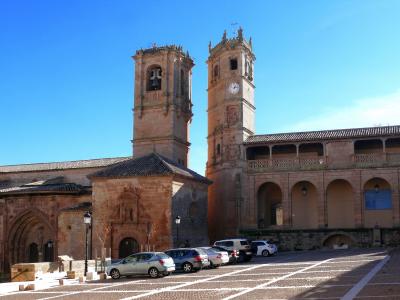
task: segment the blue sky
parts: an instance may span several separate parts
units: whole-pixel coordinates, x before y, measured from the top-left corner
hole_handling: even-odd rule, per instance
[[[206,63],[209,42],[218,43],[225,28],[231,37],[239,24],[243,27],[246,38],[252,36],[255,55],[256,111],[256,134],[287,131],[310,130],[400,124],[400,0],[324,1],[185,1],[11,1],[2,0],[0,4],[0,126],[1,132],[0,165],[124,156],[131,155],[133,90],[133,62],[131,58],[136,49],[150,47],[152,43],[163,44],[180,44],[189,51],[196,64],[193,70],[193,89],[194,117],[191,126],[191,140],[190,167],[203,175],[206,160],[207,106],[207,76]]]

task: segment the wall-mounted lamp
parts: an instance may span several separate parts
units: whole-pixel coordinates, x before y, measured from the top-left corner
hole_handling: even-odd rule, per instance
[[[374,190],[377,194],[379,191],[380,187],[377,183],[374,187]]]
[[[308,191],[306,187],[304,185],[301,190],[302,195],[305,196],[306,196]]]

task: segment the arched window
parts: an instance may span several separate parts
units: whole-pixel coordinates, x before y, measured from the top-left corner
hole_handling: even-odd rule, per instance
[[[162,76],[162,70],[160,66],[153,66],[149,68],[147,74],[147,90],[150,91],[157,90],[161,90]]]

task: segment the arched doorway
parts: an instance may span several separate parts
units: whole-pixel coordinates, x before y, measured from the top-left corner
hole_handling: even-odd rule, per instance
[[[29,246],[29,252],[28,256],[29,262],[34,263],[39,261],[39,254],[38,245],[35,243],[31,243]]]
[[[381,178],[372,178],[365,183],[364,188],[364,226],[368,228],[379,227],[393,227],[393,215],[392,194],[391,187],[389,183],[385,180]]]
[[[328,226],[330,228],[350,228],[354,227],[355,223],[354,212],[354,196],[353,189],[351,185],[348,181],[342,179],[338,179],[331,182],[328,186],[326,190],[327,204]]]
[[[316,187],[311,183],[307,181],[303,181],[297,183],[293,186],[291,195],[292,195],[291,203],[292,205],[292,224],[294,228],[318,228],[318,195]]]
[[[264,184],[259,188],[258,195],[258,228],[264,228],[270,226],[279,225],[283,225],[282,195],[281,188],[277,184],[270,182]]]
[[[46,221],[48,217],[38,210],[33,209],[24,213],[17,217],[10,227],[11,229],[8,235],[9,255],[9,263],[12,264],[26,262],[39,262],[44,260],[44,254],[46,241],[54,240],[55,234],[50,224]]]
[[[138,243],[135,239],[131,238],[125,238],[120,242],[119,247],[119,258],[123,258],[128,256],[139,251],[139,247]]]

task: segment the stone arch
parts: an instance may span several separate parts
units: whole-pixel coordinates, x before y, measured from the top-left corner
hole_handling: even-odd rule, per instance
[[[364,219],[364,226],[368,228],[379,227],[393,227],[393,195],[389,181],[383,178],[379,177],[374,177],[365,181],[363,188],[363,197]]]
[[[349,247],[355,246],[356,242],[354,238],[350,235],[343,232],[334,232],[324,237],[321,243],[322,247],[326,247],[333,248],[335,247],[335,245],[339,247],[345,247],[346,244]]]
[[[162,84],[162,69],[160,65],[152,65],[147,68],[146,75],[146,90],[148,91],[161,90]]]
[[[300,181],[293,185],[291,192],[292,219],[292,226],[295,228],[318,228],[318,192],[316,186],[312,183],[308,181]]]
[[[335,179],[328,184],[326,190],[327,214],[327,226],[330,228],[353,228],[355,224],[355,218],[354,213],[355,207],[354,194],[354,190],[350,182],[344,179]]]
[[[128,237],[124,238],[120,241],[119,246],[118,252],[119,254],[119,258],[123,258],[128,256],[139,251],[139,245],[136,239],[135,239],[131,237]]]
[[[266,182],[259,187],[257,195],[258,227],[263,228],[270,226],[279,225],[283,225],[282,195],[282,191],[281,187],[277,184],[272,182]]]
[[[8,239],[9,261],[11,265],[20,262],[27,262],[31,260],[32,249],[30,247],[35,244],[37,245],[37,250],[38,254],[37,261],[43,261],[44,257],[44,247],[46,242],[50,240],[55,240],[55,232],[51,224],[47,221],[48,217],[43,213],[36,209],[31,209],[23,212],[13,219],[15,220],[10,227],[11,229],[8,234]]]

